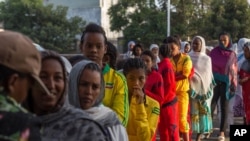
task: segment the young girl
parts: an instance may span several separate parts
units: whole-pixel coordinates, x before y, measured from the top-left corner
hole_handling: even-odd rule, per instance
[[[132,52],[134,56],[134,58],[140,58],[140,56],[144,49],[142,48],[144,48],[142,44],[139,43],[135,44],[135,45],[132,51]]]
[[[159,131],[160,135],[160,139],[164,141],[179,141],[179,126],[178,121],[179,123],[178,110],[178,106],[176,94],[176,90],[175,73],[173,67],[173,66],[170,61],[171,51],[171,47],[166,44],[164,44],[160,46],[159,51],[159,56],[162,62],[158,63],[159,68],[158,70],[161,75],[162,75],[164,84],[164,98],[161,107],[160,118]]]
[[[156,59],[156,58],[152,52],[148,50],[146,50],[141,54],[141,58],[144,62],[146,66],[147,70],[147,77],[146,82],[144,87],[147,92],[148,96],[149,96],[159,102],[160,106],[164,97],[163,79],[160,73],[154,70],[153,67],[154,63]]]
[[[163,79],[160,73],[155,70],[155,68],[153,68],[156,60],[156,56],[150,50],[146,50],[141,54],[141,58],[144,62],[147,68],[147,77],[146,82],[144,87],[147,92],[146,92],[148,96],[158,101],[160,105],[162,104],[164,97]],[[156,139],[156,134],[155,134],[152,140],[153,141],[157,140]]]
[[[245,61],[242,63],[239,74],[239,83],[242,85],[243,97],[244,108],[246,116],[246,124],[250,125],[250,104],[249,100],[250,96],[249,97],[250,85],[250,42],[247,42],[244,46],[244,51]]]
[[[167,37],[166,41],[168,46],[171,48],[171,56],[172,54],[171,62],[173,66],[175,74],[176,86],[176,95],[178,100],[179,124],[179,129],[184,141],[189,141],[189,129],[190,129],[188,121],[188,116],[189,98],[188,94],[189,88],[189,79],[188,79],[191,73],[192,67],[192,62],[189,55],[184,53],[181,53],[180,49],[181,47],[179,39],[173,36],[169,36],[171,37]]]
[[[141,59],[137,58],[133,58],[135,59],[128,59],[124,65],[123,70],[123,72],[127,80],[130,107],[129,114],[129,118],[127,128],[127,132],[129,137],[129,141],[150,141],[154,135],[157,127],[160,110],[159,107],[159,103],[145,94],[144,87],[146,80],[146,67],[144,63]]]

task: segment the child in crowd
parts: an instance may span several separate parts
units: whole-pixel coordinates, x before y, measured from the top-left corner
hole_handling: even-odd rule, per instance
[[[107,47],[108,43],[105,31],[102,27],[94,23],[89,23],[85,28],[85,29],[82,34],[81,39],[80,47],[83,54],[85,56],[90,60],[95,62],[102,68],[102,72],[104,77],[105,85],[105,93],[103,101],[102,101],[104,105],[110,108],[115,111],[118,116],[119,119],[124,126],[127,126],[129,108],[128,97],[128,93],[127,83],[125,77],[114,69],[109,66],[109,64],[103,62],[103,58],[105,54],[107,51]]]
[[[147,68],[147,77],[145,85],[145,88],[144,86],[147,95],[152,98],[158,101],[160,105],[162,104],[164,97],[163,79],[160,73],[155,70],[154,65],[156,60],[156,56],[149,50],[145,50],[141,55],[141,58],[144,62]],[[153,141],[157,140],[156,139],[156,133],[154,137],[152,140]]]
[[[158,63],[159,68],[159,72],[162,76],[163,77],[164,89],[164,98],[162,102],[161,108],[160,117],[159,131],[161,140],[166,141],[179,141],[179,125],[178,110],[178,106],[176,94],[176,90],[175,73],[173,67],[173,66],[170,61],[171,53],[171,47],[166,44],[164,44],[160,46],[159,51],[160,63]]]
[[[145,65],[143,61],[139,58],[136,58],[132,59],[128,59],[124,65],[123,70],[124,75],[127,79],[129,98],[130,107],[129,114],[129,119],[127,127],[127,132],[129,137],[129,141],[148,141],[152,140],[152,139],[155,134],[158,122],[160,111],[159,103],[155,100],[147,96],[147,92],[144,90],[144,86],[146,81],[146,74],[147,70]]]
[[[181,44],[179,39],[173,36],[169,36],[166,40],[166,44],[171,48],[171,62],[173,66],[175,74],[176,88],[176,94],[178,101],[179,124],[179,129],[184,141],[189,141],[189,129],[190,129],[188,121],[189,98],[188,92],[190,88],[189,85],[189,77],[191,73],[192,67],[192,62],[189,55],[181,52]]]

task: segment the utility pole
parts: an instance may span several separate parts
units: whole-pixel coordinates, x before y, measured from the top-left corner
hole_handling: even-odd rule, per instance
[[[170,0],[167,0],[167,36],[170,36],[170,9],[171,5],[170,4]]]

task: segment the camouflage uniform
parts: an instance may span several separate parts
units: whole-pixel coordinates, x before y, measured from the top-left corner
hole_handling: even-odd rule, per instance
[[[0,92],[0,140],[3,141],[39,141],[41,140],[40,133],[40,129],[41,125],[39,120],[34,116],[30,114],[24,109],[13,99],[2,92]]]

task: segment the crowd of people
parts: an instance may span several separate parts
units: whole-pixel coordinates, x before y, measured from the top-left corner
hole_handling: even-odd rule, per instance
[[[218,37],[219,45],[210,50],[207,49],[205,39],[201,36],[194,36],[191,42],[184,42],[177,36],[170,36],[163,39],[160,45],[153,43],[147,48],[141,43],[133,41],[128,42],[128,51],[120,57],[115,46],[108,40],[102,27],[93,23],[89,23],[82,33],[80,44],[81,55],[77,55],[67,59],[56,52],[51,50],[38,51],[30,38],[21,33],[6,30],[0,31],[0,140],[7,141],[60,141],[64,140],[71,141],[79,141],[83,140],[94,141],[156,141],[157,136],[163,141],[191,141],[192,134],[196,134],[196,141],[201,141],[202,137],[207,139],[214,129],[213,120],[216,108],[220,121],[218,140],[225,141],[226,130],[231,122],[232,116],[229,112],[235,110],[240,105],[242,111],[240,115],[245,117],[245,125],[250,123],[249,95],[250,77],[250,40],[246,38],[241,38],[236,48],[234,47],[229,33],[223,31]]]

